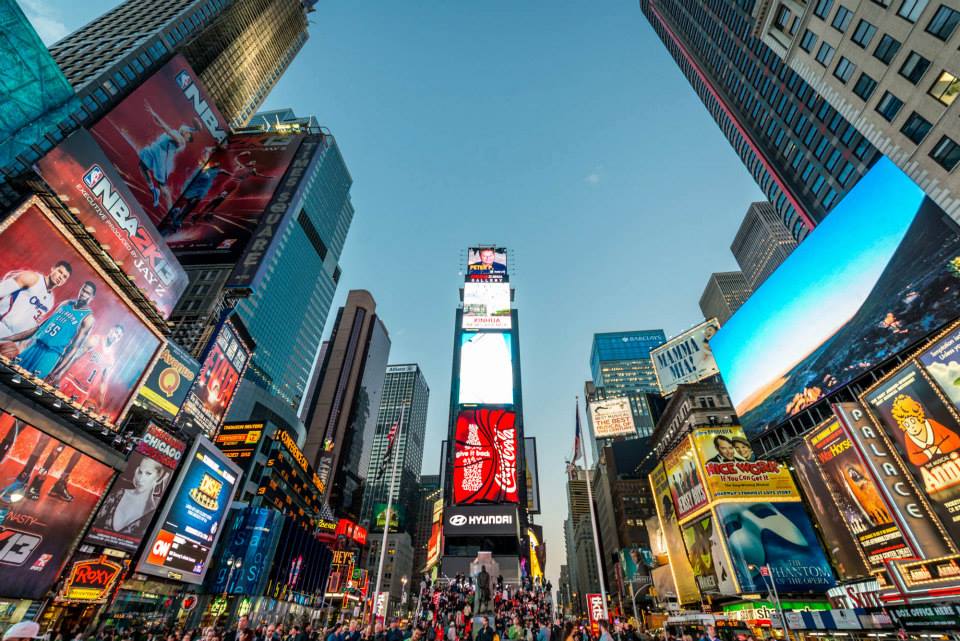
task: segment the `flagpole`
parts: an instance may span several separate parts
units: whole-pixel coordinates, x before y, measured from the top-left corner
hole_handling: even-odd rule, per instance
[[[592,493],[592,483],[591,474],[586,445],[582,443],[584,462],[586,469],[588,500],[594,546],[596,555],[597,568],[603,606],[604,617],[609,623],[609,615],[607,607],[607,598],[605,586],[601,552],[599,542]],[[578,397],[577,400],[576,408],[577,418],[577,423],[580,424],[579,407]]]
[[[373,620],[376,621],[380,595],[382,579],[387,547],[387,541],[392,515],[393,492],[396,479],[397,463],[399,458],[398,453],[392,451],[393,461],[390,484],[389,485],[387,507],[377,576],[373,598]],[[399,442],[402,431],[402,426],[406,404],[402,404],[401,411],[396,436],[393,443],[397,450],[399,447]],[[384,611],[384,622],[387,618],[387,611],[385,606]]]

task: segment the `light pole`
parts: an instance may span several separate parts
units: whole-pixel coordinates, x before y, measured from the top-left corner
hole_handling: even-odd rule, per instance
[[[227,623],[229,623],[230,617],[230,609],[227,602],[227,597],[230,591],[230,583],[231,583],[234,570],[239,570],[242,565],[242,559],[231,556],[227,560],[226,562],[229,568],[228,575],[224,590],[223,597],[226,605]]]
[[[775,582],[775,578],[768,563],[761,566],[751,564],[747,566],[751,571],[755,570],[759,570],[762,579],[768,591],[768,594],[772,594],[775,605],[779,614],[784,631],[786,641],[792,641],[792,637],[789,628],[779,597]]]
[[[403,616],[405,617],[408,611],[407,606],[407,597],[406,586],[408,581],[408,577],[404,575],[401,578],[402,589],[401,604]]]
[[[652,585],[652,582],[648,583],[644,582],[636,581],[636,583],[642,583],[641,585],[633,587],[633,592],[632,601],[634,617],[636,621],[638,626],[640,625],[640,619],[638,615],[636,600],[638,596],[640,596],[644,590]]]

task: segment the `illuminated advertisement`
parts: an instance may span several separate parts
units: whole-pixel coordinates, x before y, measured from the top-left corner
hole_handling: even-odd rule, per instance
[[[594,636],[598,637],[600,633],[599,622],[606,619],[606,611],[602,594],[591,593],[586,595],[588,615],[588,619],[591,631]]]
[[[253,459],[259,446],[265,425],[262,421],[252,423],[225,423],[215,437],[214,442],[220,450],[246,473],[249,469],[250,463]]]
[[[92,127],[91,132],[147,214],[158,225],[217,146],[225,142],[229,126],[183,56],[177,54]]]
[[[679,445],[664,457],[663,463],[668,479],[670,489],[677,512],[677,519],[681,520],[694,513],[708,504],[708,498],[696,457],[693,445],[690,437],[686,435]]]
[[[779,593],[824,592],[835,585],[834,575],[816,536],[813,527],[801,503],[723,503],[716,507],[717,518],[724,532],[734,571],[742,592],[767,592],[761,574],[762,566],[769,566],[771,576]]]
[[[101,603],[106,602],[108,595],[116,584],[127,561],[121,563],[110,560],[105,556],[76,561],[71,567],[67,575],[63,588],[57,596],[57,602]]]
[[[951,331],[919,356],[920,361],[926,371],[950,402],[955,410],[960,409],[960,327]]]
[[[137,572],[198,584],[202,582],[207,571],[211,553],[221,533],[241,471],[207,439],[201,436],[197,438],[186,458],[174,487],[169,494],[144,553],[137,567]]]
[[[947,401],[924,375],[916,363],[908,363],[887,380],[864,395],[864,399],[883,428],[884,434],[891,439],[906,468],[926,494],[943,524],[956,540],[960,540],[960,489],[960,467],[956,461],[960,448],[960,426]]]
[[[426,567],[422,570],[425,572],[439,563],[442,550],[442,543],[443,499],[441,498],[434,502],[431,526],[431,532],[427,548],[427,560]]]
[[[738,310],[711,341],[716,361],[745,430],[751,436],[798,413],[955,318],[960,310],[960,237],[944,212],[930,200],[914,182],[886,158],[881,158],[824,220]]]
[[[464,284],[462,325],[463,329],[494,329],[507,330],[511,329],[511,312],[510,285],[505,283],[468,282]]]
[[[640,549],[635,547],[621,549],[619,555],[622,574],[626,582],[636,581],[643,573],[645,566]]]
[[[527,509],[529,514],[540,514],[541,510],[540,503],[540,493],[536,443],[535,437],[524,437],[524,458],[525,462],[524,469],[526,480]]]
[[[658,515],[660,526],[666,545],[678,603],[700,602],[700,595],[679,525],[671,491],[662,462],[654,470],[649,476]]]
[[[105,498],[85,538],[86,542],[129,551],[136,551],[165,495],[187,445],[151,423],[128,459],[126,467]]]
[[[0,226],[0,237],[4,250],[0,255],[0,345],[0,356],[57,391],[62,397],[113,424],[119,420],[142,377],[161,345],[161,341],[51,216],[50,212],[33,197],[25,203]]]
[[[504,247],[487,247],[474,247],[468,248],[467,257],[467,281],[482,282],[506,282],[507,270],[507,251]]]
[[[477,409],[461,411],[458,416],[455,433],[453,487],[455,504],[467,504],[479,502],[504,502],[517,503],[519,499],[517,464],[518,443],[515,412],[506,410]]]
[[[680,384],[694,383],[719,373],[709,342],[719,329],[719,324],[716,319],[710,319],[672,338],[662,345],[650,351],[650,355],[661,391],[666,396],[672,394]]]
[[[733,575],[727,563],[720,534],[717,530],[715,519],[711,512],[694,519],[682,528],[682,535],[697,584],[702,594],[717,594],[732,595],[737,593]]]
[[[139,389],[136,399],[137,404],[148,407],[172,420],[177,415],[200,369],[199,363],[184,349],[175,343],[168,341],[150,372]]]
[[[37,162],[38,172],[81,223],[119,266],[157,307],[165,319],[169,316],[188,283],[187,275],[125,183],[87,130],[79,129]]]
[[[196,381],[188,393],[181,411],[182,418],[190,417],[207,436],[215,434],[228,410],[239,383],[246,369],[252,350],[239,335],[232,321],[228,318],[223,321],[218,332],[208,349]]]
[[[692,435],[703,468],[710,494],[713,499],[730,498],[756,498],[799,499],[798,493],[786,465],[776,461],[757,459],[740,426],[717,426],[694,429]]]
[[[461,349],[459,395],[459,404],[513,404],[513,392],[512,339],[511,334],[498,332],[484,333],[471,333],[461,334]]]
[[[390,532],[398,532],[404,526],[406,519],[405,508],[401,505],[390,505]],[[375,503],[373,510],[373,530],[382,532],[386,524],[387,514],[387,503]]]
[[[247,507],[231,511],[225,526],[225,543],[221,546],[214,572],[207,577],[207,589],[213,594],[229,594],[260,595],[265,590],[269,571],[286,518],[280,513],[268,507]],[[240,566],[232,568],[226,563],[228,559],[240,560]]]
[[[57,579],[69,558],[75,540],[104,493],[113,475],[113,470],[6,412],[0,412],[0,512],[3,518],[0,528],[0,581],[4,586],[5,596],[12,598],[41,599]]]
[[[588,403],[589,412],[594,433],[597,438],[610,438],[622,436],[633,436],[637,433],[629,399],[625,397],[617,397],[592,401]]]

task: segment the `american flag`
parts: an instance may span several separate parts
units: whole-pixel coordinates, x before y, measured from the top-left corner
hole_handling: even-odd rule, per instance
[[[577,462],[583,455],[582,432],[579,410],[579,402],[577,399],[575,411],[575,436],[573,456],[573,463],[575,466]]]

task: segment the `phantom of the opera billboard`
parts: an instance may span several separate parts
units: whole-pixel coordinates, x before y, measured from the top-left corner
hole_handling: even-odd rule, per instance
[[[719,324],[716,319],[710,319],[672,338],[662,345],[650,351],[650,356],[661,391],[665,396],[673,393],[680,384],[693,383],[717,374],[718,370],[709,342],[719,329]]]
[[[518,471],[518,443],[515,412],[507,410],[477,409],[461,411],[458,415],[455,434],[453,480],[455,504],[519,502]]]

